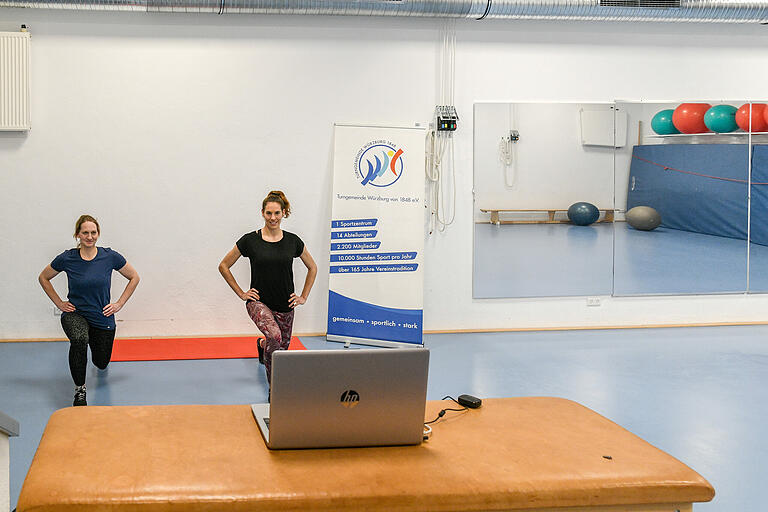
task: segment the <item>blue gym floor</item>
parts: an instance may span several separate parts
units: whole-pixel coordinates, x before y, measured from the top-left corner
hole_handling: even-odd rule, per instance
[[[426,335],[425,344],[431,351],[428,400],[468,393],[483,397],[528,396],[559,396],[578,401],[609,418],[691,466],[712,483],[718,494],[712,503],[694,506],[697,512],[763,512],[762,492],[768,471],[768,440],[764,433],[768,410],[768,326],[719,327]],[[194,404],[243,404],[266,399],[265,372],[256,359],[112,363],[103,377],[92,366],[88,372],[88,402],[93,405]],[[67,343],[0,343],[0,409],[21,422],[21,437],[11,438],[11,502],[14,507],[24,478],[50,413],[72,403],[72,385],[67,366]],[[301,340],[310,349],[340,349],[342,345],[307,336]]]
[[[614,295],[667,294],[741,293],[747,291],[747,241],[660,227],[652,231],[638,231],[623,223],[615,223],[615,236]]]
[[[768,247],[751,243],[750,253],[749,286],[747,282],[747,241],[660,227],[649,232],[635,230],[622,221],[612,224],[597,224],[590,226],[577,226],[566,224],[503,225],[475,224],[473,276],[473,297],[481,298],[610,295],[622,296],[643,295],[733,293],[751,292],[768,293]]]
[[[613,224],[601,223],[588,226],[578,226],[567,224],[475,224],[473,270],[473,297],[479,298],[608,295],[612,293],[613,239]]]

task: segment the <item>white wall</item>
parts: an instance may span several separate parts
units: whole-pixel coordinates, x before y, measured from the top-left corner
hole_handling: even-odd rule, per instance
[[[46,11],[3,9],[0,30],[10,30],[26,22],[32,31],[33,93],[33,129],[28,135],[0,133],[0,217],[5,228],[0,236],[0,339],[62,336],[49,302],[36,283],[36,275],[58,252],[70,246],[73,221],[87,210],[101,219],[104,244],[120,250],[143,276],[138,292],[119,316],[119,335],[173,335],[254,332],[241,304],[219,276],[215,266],[241,233],[259,227],[259,202],[270,188],[284,188],[296,209],[284,227],[300,234],[320,265],[316,288],[296,319],[296,333],[325,331],[333,122],[408,123],[428,120],[435,105],[440,22],[436,20],[227,16]],[[477,101],[560,101],[607,102],[617,98],[762,97],[768,74],[765,64],[767,34],[762,26],[483,21],[458,22],[456,105],[462,118],[457,136],[457,220],[447,231],[426,240],[425,325],[426,330],[762,320],[768,296],[605,299],[601,308],[586,308],[584,299],[478,300],[471,299],[472,217],[472,106]],[[247,285],[247,264],[237,266],[236,275]],[[64,277],[54,281],[63,294]]]

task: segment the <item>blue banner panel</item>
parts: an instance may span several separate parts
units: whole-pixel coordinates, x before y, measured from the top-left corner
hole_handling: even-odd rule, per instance
[[[376,226],[378,219],[359,219],[337,220],[333,220],[331,223],[331,229],[345,228],[349,228],[370,227]]]
[[[329,295],[328,332],[337,335],[358,338],[418,344],[422,345],[422,332],[423,314],[422,310],[415,310],[388,308],[370,304],[343,296],[330,290]]]
[[[417,252],[413,251],[414,252],[401,252],[379,253],[366,253],[344,254],[333,254],[329,257],[331,262],[349,262],[372,261],[388,261],[411,260],[416,259]]]
[[[348,265],[330,266],[330,273],[348,273],[381,272],[415,272],[418,268],[418,264],[404,264],[366,265]]]
[[[377,230],[364,230],[360,231],[331,231],[331,239],[342,239],[365,238],[375,238],[377,235]]]
[[[374,250],[379,248],[381,244],[381,241],[375,241],[371,242],[355,242],[335,243],[331,243],[331,251],[361,250]]]

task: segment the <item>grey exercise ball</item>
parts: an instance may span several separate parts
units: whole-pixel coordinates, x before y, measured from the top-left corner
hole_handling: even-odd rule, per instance
[[[653,208],[648,206],[637,206],[626,212],[626,220],[629,224],[629,225],[638,230],[650,231],[658,227],[662,221],[660,214]]]

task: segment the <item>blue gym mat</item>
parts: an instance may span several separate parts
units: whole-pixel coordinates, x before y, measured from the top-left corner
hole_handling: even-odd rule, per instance
[[[662,215],[662,226],[673,229],[746,240],[747,236],[748,146],[744,144],[709,144],[687,145],[643,145],[634,147],[628,186],[627,209],[641,205],[653,207]],[[767,182],[768,178],[768,147],[754,145],[753,180]],[[762,191],[761,199],[753,198],[753,211],[762,212],[761,218],[765,219],[768,212],[768,191],[765,186],[753,186],[753,192]],[[764,229],[752,234],[754,242],[768,245],[768,231]]]

